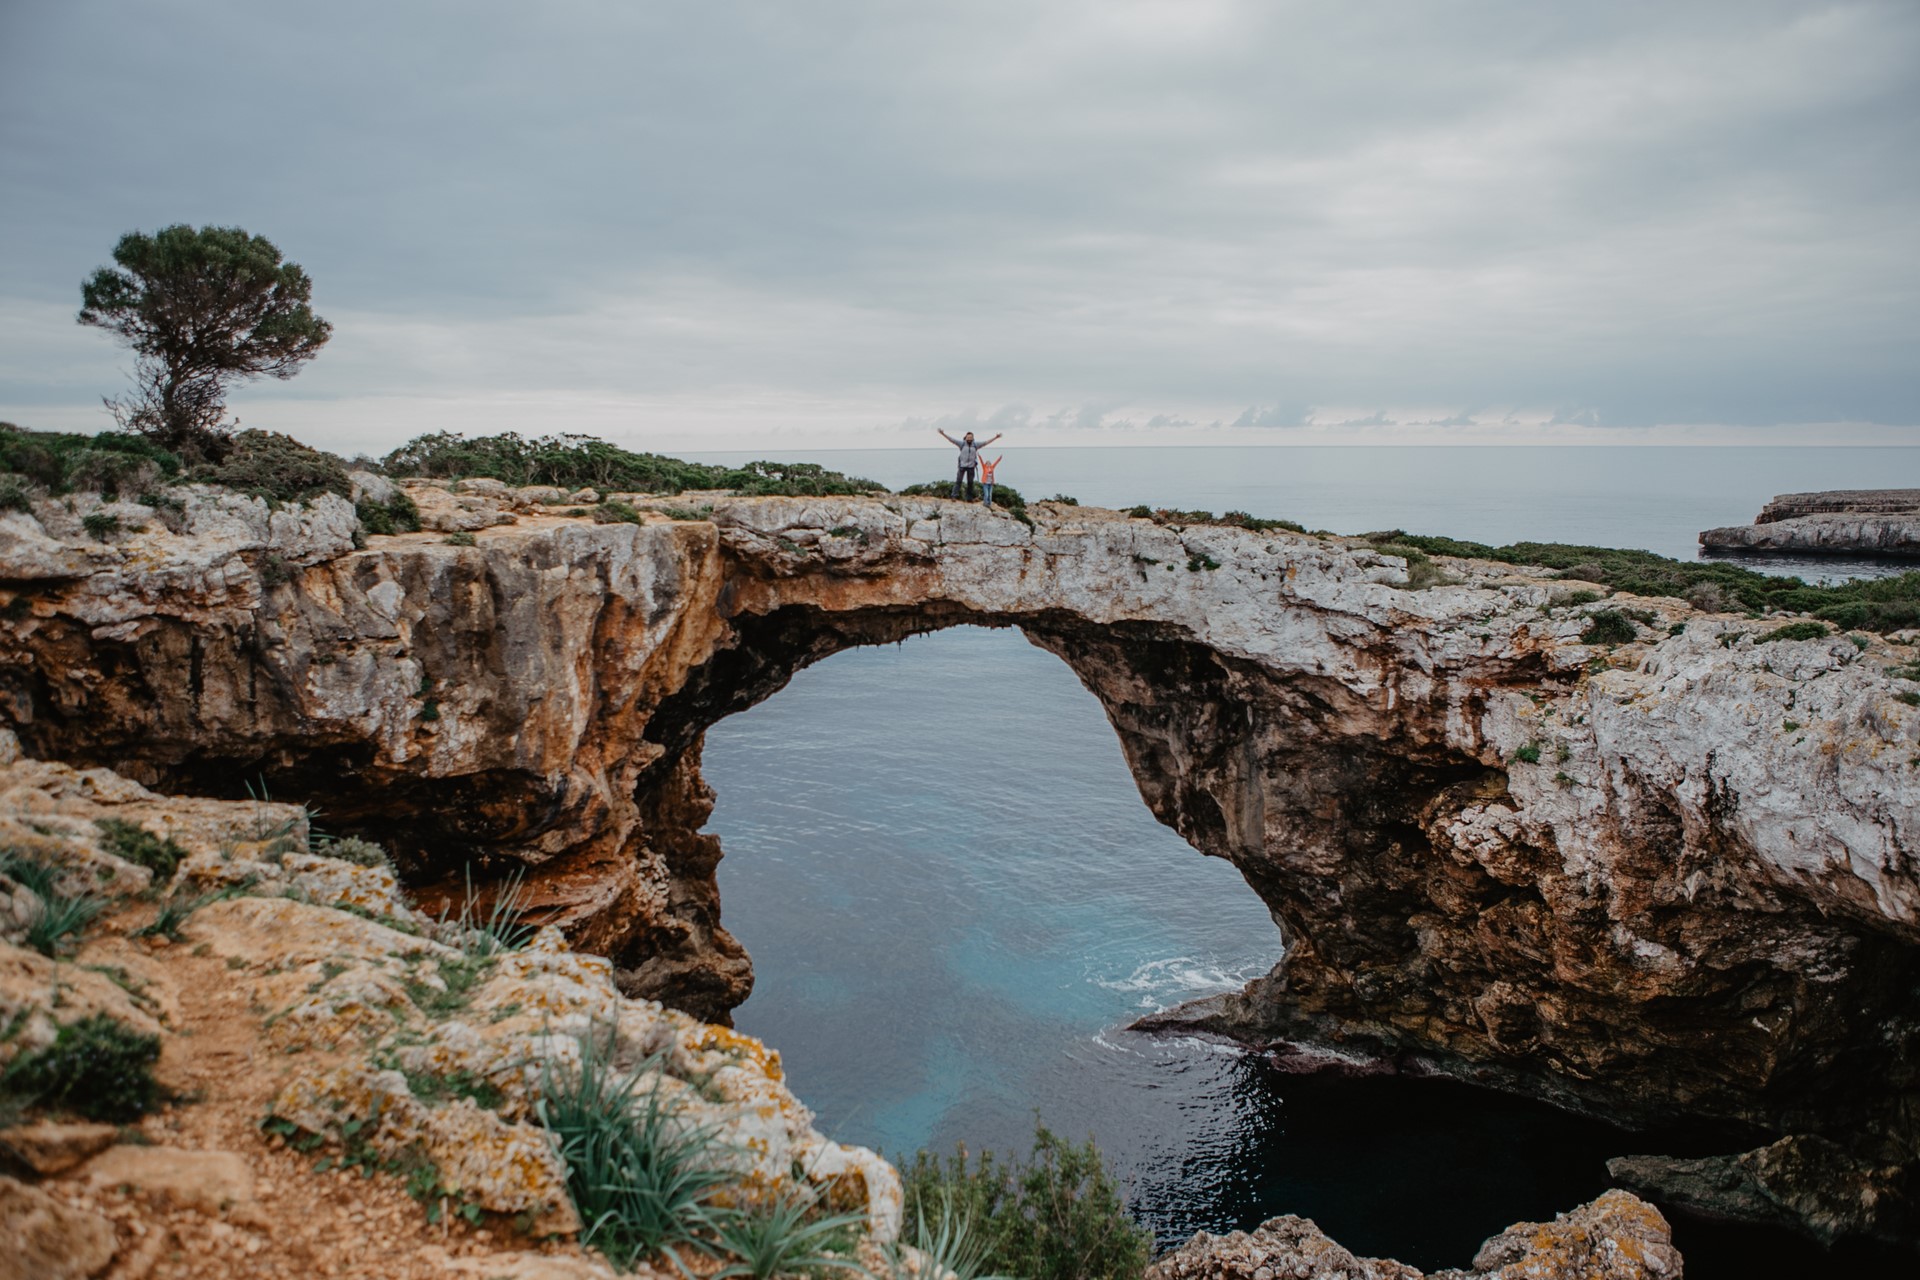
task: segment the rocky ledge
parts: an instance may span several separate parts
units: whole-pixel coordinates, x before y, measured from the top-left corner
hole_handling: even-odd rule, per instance
[[[1708,549],[1792,552],[1806,554],[1920,556],[1920,489],[1844,490],[1779,495],[1766,504],[1752,525],[1711,529],[1699,533],[1700,544]]]
[[[521,868],[534,904],[582,950],[608,956],[622,992],[716,1022],[751,989],[749,960],[722,927],[699,748],[709,725],[776,692],[799,668],[846,648],[960,623],[1016,627],[1067,662],[1106,707],[1147,805],[1202,852],[1231,860],[1274,914],[1279,961],[1271,974],[1178,1020],[1270,1048],[1301,1066],[1440,1072],[1631,1122],[1710,1117],[1750,1127],[1755,1149],[1794,1133],[1821,1137],[1862,1170],[1911,1169],[1920,1144],[1920,864],[1920,654],[1892,639],[1622,596],[1510,564],[1442,559],[1422,568],[1359,541],[1034,503],[1029,522],[942,499],[692,497],[588,510],[598,497],[486,485],[408,487],[438,533],[363,537],[344,498],[285,508],[191,487],[169,514],[117,504],[119,532],[103,543],[82,532],[91,497],[0,517],[0,713],[36,757],[110,768],[164,792],[238,797],[249,784],[314,804],[338,833],[378,835],[430,903]]]
[[[552,927],[506,943],[467,921],[423,915],[363,844],[317,840],[299,806],[166,798],[111,773],[20,759],[10,736],[0,736],[0,843],[54,876],[39,892],[9,863],[0,884],[0,1077],[102,1019],[158,1043],[156,1073],[173,1102],[129,1125],[77,1122],[60,1115],[0,1118],[0,1277],[64,1280],[99,1277],[380,1275],[388,1280],[614,1280],[617,1269],[581,1246],[566,1151],[537,1121],[537,1103],[595,1052],[663,1098],[679,1125],[710,1133],[733,1167],[717,1197],[742,1203],[796,1189],[866,1215],[868,1253],[896,1237],[901,1211],[900,1176],[876,1154],[825,1139],[783,1081],[778,1055],[755,1040],[615,991],[608,962],[572,951]],[[1681,1271],[1658,1212],[1621,1191],[1546,1224],[1519,1224],[1483,1247],[1472,1276],[1673,1280]],[[1149,1280],[1272,1280],[1274,1276],[1419,1280],[1420,1273],[1392,1262],[1355,1259],[1302,1220],[1285,1218],[1222,1239],[1201,1235],[1156,1265]],[[29,922],[60,896],[100,898],[113,902],[106,921],[40,952]],[[660,1280],[674,1272],[642,1266],[628,1275]]]
[[[900,1224],[900,1177],[879,1155],[826,1139],[785,1084],[778,1055],[753,1039],[617,991],[608,961],[572,951],[555,928],[503,938],[467,918],[430,916],[412,907],[389,868],[367,861],[365,844],[316,841],[299,806],[164,798],[110,772],[20,759],[11,733],[0,740],[0,1028],[0,1103],[51,1111],[55,1118],[0,1119],[0,1175],[0,1276],[58,1280],[103,1274],[182,1277],[354,1275],[609,1280],[618,1270],[574,1242],[581,1230],[565,1151],[536,1108],[591,1055],[668,1108],[673,1124],[706,1134],[728,1173],[715,1197],[738,1205],[795,1192],[865,1216],[870,1247],[892,1240]],[[99,1048],[75,1094],[52,1094],[14,1069],[97,1030],[102,1019],[158,1050],[151,1070],[172,1104],[142,1118],[137,1064],[103,1075]],[[41,922],[72,900],[105,904],[107,916],[49,940]],[[129,1124],[73,1123],[62,1110],[100,1111],[124,1091]],[[51,877],[31,888],[23,863]]]
[[[1611,1191],[1550,1223],[1518,1223],[1484,1243],[1468,1269],[1426,1273],[1396,1261],[1356,1256],[1324,1235],[1311,1220],[1289,1215],[1271,1219],[1252,1231],[1216,1236],[1203,1232],[1153,1265],[1146,1280],[1554,1280],[1581,1276],[1582,1280],[1680,1280],[1684,1261],[1672,1244],[1667,1222],[1655,1208],[1624,1191]]]

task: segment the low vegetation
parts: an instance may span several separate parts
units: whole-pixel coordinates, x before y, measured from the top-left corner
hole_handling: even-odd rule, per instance
[[[108,905],[105,899],[88,893],[69,894],[61,892],[59,875],[52,869],[10,850],[0,851],[0,877],[29,895],[30,906],[24,914],[26,944],[49,958],[57,957],[71,939],[77,939],[93,921],[103,914]]]
[[[354,505],[364,532],[379,535],[417,532],[422,528],[418,506],[411,497],[397,487],[389,500],[383,503],[364,497]]]
[[[1030,527],[1034,524],[1027,511],[1027,501],[1019,491],[1011,486],[997,483],[994,487],[994,506]],[[952,498],[953,486],[951,479],[910,485],[898,491],[903,496]]]
[[[1825,639],[1830,635],[1829,628],[1822,622],[1807,620],[1787,624],[1755,639],[1755,644],[1782,641],[1799,641]]]
[[[1142,504],[1127,509],[1126,514],[1138,518],[1150,519],[1158,524],[1184,527],[1199,526],[1233,527],[1256,531],[1265,531],[1277,529],[1300,533],[1308,532],[1304,526],[1296,521],[1256,517],[1242,511],[1229,511],[1218,516],[1207,510],[1186,510],[1171,508],[1155,508]]]
[[[181,459],[142,436],[114,430],[93,435],[25,430],[10,423],[0,423],[0,470],[7,478],[8,505],[20,510],[23,498],[34,491],[55,496],[76,491],[97,491],[110,501],[133,496],[161,481],[181,474]]]
[[[973,1159],[963,1148],[943,1162],[922,1150],[911,1163],[900,1159],[906,1194],[903,1233],[908,1240],[959,1235],[975,1268],[1030,1280],[1129,1280],[1142,1274],[1151,1252],[1152,1234],[1127,1216],[1118,1188],[1093,1142],[1075,1146],[1038,1124],[1030,1157],[1000,1160],[991,1150]]]
[[[592,511],[593,522],[603,524],[618,523],[641,524],[644,520],[638,509],[625,502],[610,500],[601,503]]]
[[[554,1134],[568,1168],[569,1188],[583,1224],[582,1243],[596,1247],[620,1268],[663,1251],[674,1258],[679,1247],[699,1244],[706,1221],[706,1200],[731,1179],[718,1158],[717,1141],[712,1130],[682,1124],[658,1088],[642,1086],[648,1076],[658,1080],[657,1064],[647,1063],[629,1074],[618,1071],[590,1035],[582,1041],[582,1057],[577,1072],[548,1072],[535,1110],[539,1122]]]
[[[515,486],[548,485],[569,489],[592,488],[600,491],[675,494],[691,489],[726,489],[752,495],[820,496],[882,492],[884,486],[809,463],[753,462],[737,467],[689,462],[656,454],[635,452],[592,437],[568,434],[528,438],[515,433],[468,438],[447,431],[417,437],[385,457],[382,466],[389,475],[452,479],[487,476]]]
[[[135,1031],[103,1013],[61,1026],[53,1044],[18,1056],[0,1077],[0,1090],[37,1107],[75,1112],[89,1119],[112,1123],[130,1123],[156,1108],[160,1092],[152,1071],[160,1053],[159,1037]]]
[[[1889,577],[1810,585],[1800,578],[1771,576],[1722,561],[1683,561],[1646,551],[1554,543],[1524,542],[1500,546],[1393,530],[1363,535],[1368,541],[1416,548],[1424,553],[1548,567],[1564,579],[1593,582],[1630,594],[1684,599],[1697,608],[1713,611],[1790,612],[1807,613],[1846,630],[1887,632],[1920,625],[1920,570]]]
[[[788,1192],[743,1209],[710,1210],[707,1215],[718,1248],[733,1258],[712,1274],[712,1280],[738,1276],[758,1280],[774,1280],[775,1276],[817,1275],[863,1270],[853,1255],[866,1220],[864,1213],[826,1213],[816,1196]]]
[[[1637,633],[1633,622],[1621,610],[1601,609],[1594,612],[1588,616],[1588,625],[1581,637],[1581,643],[1590,645],[1631,643],[1636,639]]]
[[[138,824],[119,819],[100,819],[94,824],[101,834],[101,843],[105,851],[153,871],[156,885],[170,880],[180,862],[187,856],[187,851],[171,839],[160,837]]]
[[[190,478],[207,483],[216,484],[275,503],[304,501],[327,493],[350,497],[352,487],[345,462],[336,455],[312,448],[284,434],[251,429],[233,436],[222,462],[195,467]]]

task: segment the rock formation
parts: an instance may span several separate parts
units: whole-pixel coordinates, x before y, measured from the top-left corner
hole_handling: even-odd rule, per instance
[[[1845,490],[1778,495],[1764,507],[1752,525],[1711,529],[1699,533],[1700,545],[1711,549],[1792,552],[1802,554],[1920,556],[1920,489],[1893,490]]]
[[[1221,1238],[1203,1232],[1153,1265],[1146,1280],[1541,1280],[1580,1277],[1584,1280],[1681,1280],[1682,1258],[1671,1242],[1668,1224],[1656,1209],[1627,1192],[1611,1191],[1550,1223],[1518,1223],[1483,1244],[1469,1269],[1425,1273],[1397,1261],[1357,1257],[1324,1235],[1311,1220],[1289,1215],[1271,1219],[1251,1232],[1234,1232]]]
[[[414,1196],[483,1230],[461,1241],[486,1261],[476,1275],[612,1280],[615,1270],[567,1241],[584,1227],[570,1192],[568,1154],[534,1109],[589,1058],[670,1110],[674,1123],[711,1138],[704,1156],[723,1171],[715,1191],[736,1205],[779,1194],[808,1194],[865,1218],[869,1248],[895,1238],[902,1208],[900,1177],[878,1154],[828,1140],[784,1083],[778,1055],[751,1038],[617,991],[606,959],[573,952],[553,927],[501,937],[472,915],[435,918],[410,907],[389,869],[311,851],[306,812],[294,805],[164,798],[108,771],[23,759],[10,732],[0,735],[0,890],[9,893],[0,929],[0,1169],[40,1183],[0,1176],[0,1277],[98,1276],[118,1254],[121,1274],[149,1274],[161,1250],[181,1263],[165,1275],[351,1275],[447,1276],[429,1217],[385,1246],[370,1238],[364,1212],[308,1185],[271,1195],[267,1181],[308,1183],[313,1163],[403,1175]],[[181,1104],[160,1115],[112,1117],[137,1124],[13,1123],[13,1110],[48,1099],[16,1090],[11,1069],[101,1017],[159,1042],[154,1072]],[[45,954],[22,945],[20,857],[54,877],[46,892],[81,898],[114,887],[103,918]],[[559,1253],[544,1271],[494,1250],[495,1236]],[[147,833],[146,851],[165,847],[164,874],[124,856],[129,828]]]
[[[162,791],[237,797],[249,782],[314,806],[333,831],[373,833],[398,851],[409,881],[443,892],[523,866],[536,901],[581,949],[611,956],[627,991],[716,1019],[749,991],[749,961],[721,926],[699,755],[705,729],[838,650],[958,623],[1014,627],[1064,659],[1106,706],[1147,804],[1201,851],[1233,861],[1282,927],[1286,955],[1271,975],[1183,1020],[1308,1059],[1446,1072],[1625,1120],[1697,1115],[1828,1137],[1875,1166],[1913,1158],[1920,978],[1920,710],[1910,704],[1913,649],[1873,637],[1769,640],[1778,623],[1702,614],[1672,599],[1574,603],[1578,586],[1504,564],[1444,562],[1451,584],[1409,590],[1405,562],[1350,540],[1138,519],[1100,510],[1035,503],[1032,524],[939,499],[712,499],[708,518],[595,523],[553,504],[558,493],[414,489],[424,506],[460,523],[462,546],[431,533],[355,540],[344,499],[292,509],[196,489],[172,518],[120,503],[123,524],[148,526],[107,546],[83,538],[77,510],[0,515],[0,711],[36,757],[111,767]],[[1599,609],[1633,631],[1630,643],[1587,643]]]

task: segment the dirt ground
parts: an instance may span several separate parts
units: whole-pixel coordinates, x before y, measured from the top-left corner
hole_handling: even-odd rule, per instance
[[[91,1185],[86,1165],[38,1184],[61,1200],[103,1214],[115,1224],[119,1246],[108,1280],[238,1280],[244,1278],[378,1277],[387,1280],[488,1280],[497,1277],[549,1280],[591,1275],[580,1249],[569,1243],[528,1241],[504,1222],[474,1226],[449,1213],[436,1224],[396,1177],[353,1169],[316,1170],[328,1151],[298,1152],[258,1127],[269,1101],[297,1064],[312,1066],[313,1054],[297,1058],[273,1051],[264,1043],[264,1010],[251,1006],[247,976],[214,956],[196,956],[178,944],[154,958],[174,989],[179,1034],[169,1037],[159,1076],[181,1099],[142,1120],[132,1140],[165,1149],[229,1152],[241,1157],[252,1174],[252,1196],[221,1208],[185,1206],[170,1194]]]

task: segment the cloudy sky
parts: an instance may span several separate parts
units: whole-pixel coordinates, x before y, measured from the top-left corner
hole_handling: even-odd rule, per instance
[[[347,451],[384,449],[424,429],[587,431],[661,449],[918,444],[934,422],[1003,422],[1025,443],[1311,443],[1439,440],[1920,442],[1920,4],[1748,0],[1589,4],[1176,0],[766,0],[550,0],[537,4],[418,0],[0,0],[0,418],[43,427],[104,428],[99,396],[122,389],[128,357],[105,334],[75,325],[79,283],[125,231],[181,222],[239,225],[267,236],[310,271],[335,340],[294,382],[254,384],[232,398],[240,419]]]

